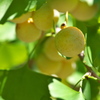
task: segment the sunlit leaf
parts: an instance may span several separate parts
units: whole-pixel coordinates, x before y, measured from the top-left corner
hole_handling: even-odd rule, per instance
[[[92,6],[94,2],[94,0],[80,0],[84,2],[85,2],[89,5]]]
[[[13,67],[19,66],[21,64],[25,63],[27,59],[27,51],[25,46],[19,43],[3,43],[5,44],[1,44],[0,47],[0,69],[9,69]]]
[[[74,19],[73,18],[69,13],[68,16],[67,26],[73,26],[74,24]]]
[[[69,83],[74,85],[82,78],[83,74],[83,73],[77,71],[75,72],[70,76],[69,76],[67,80]]]
[[[61,25],[61,24],[65,22],[66,15],[64,14],[60,14],[60,17],[57,24],[59,28]]]
[[[51,96],[55,98],[58,98],[62,100],[85,100],[82,93],[80,92],[78,92],[63,84],[55,79],[53,79],[53,82],[49,84],[49,88]]]
[[[1,97],[0,95],[0,100],[5,100]]]
[[[21,1],[17,0],[1,0],[0,3],[0,18],[1,22],[0,20],[1,23],[5,23],[7,20],[8,19],[15,18],[13,17],[19,16],[24,13],[30,10],[30,9],[34,9],[36,5],[36,0],[19,0]]]
[[[3,41],[1,42],[6,41],[8,41],[6,40],[10,41],[15,39],[16,38],[15,35],[15,26],[17,26],[13,23],[7,22],[6,23],[2,25],[1,23],[0,28],[0,41]]]
[[[11,4],[13,0],[9,0],[9,3],[8,0],[0,0],[0,21],[8,9]]]

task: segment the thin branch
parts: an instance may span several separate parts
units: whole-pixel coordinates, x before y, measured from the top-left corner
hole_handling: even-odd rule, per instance
[[[45,38],[45,34],[43,30],[42,33],[42,34],[40,38],[33,48],[29,55],[29,60],[30,60],[32,55],[36,49],[44,39]]]
[[[84,79],[80,79],[74,86],[73,89],[75,89],[75,87]]]
[[[87,71],[91,73],[91,76],[96,77],[99,81],[100,83],[100,77],[95,73],[91,67],[87,65],[83,62],[84,56],[84,52],[83,52],[78,55],[80,59],[83,63],[87,70]]]

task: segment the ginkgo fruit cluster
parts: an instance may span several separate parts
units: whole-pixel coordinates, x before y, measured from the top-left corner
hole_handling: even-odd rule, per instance
[[[92,19],[93,18],[94,18],[98,11],[98,6],[95,4],[90,5],[87,1],[75,0],[47,0],[47,2],[43,4],[40,8],[35,10],[35,11],[28,12],[10,21],[16,23],[16,34],[17,38],[27,43],[33,42],[37,41],[42,38],[42,36],[46,37],[48,32],[50,35],[47,39],[43,44],[43,48],[40,49],[41,53],[34,59],[37,67],[41,72],[49,75],[54,74],[55,74],[62,78],[65,78],[71,74],[74,70],[73,66],[75,66],[75,60],[67,60],[64,58],[68,57],[72,57],[72,59],[82,52],[84,50],[85,46],[85,39],[84,35],[82,31],[76,27],[71,26],[67,26],[68,16],[68,14],[70,14],[76,19],[82,21],[87,21]],[[67,24],[63,26],[63,21],[61,27],[58,27],[59,26],[58,23],[60,16],[61,13],[66,14],[66,19],[65,17],[66,23]],[[59,30],[60,31],[56,31],[54,30],[58,28]]]
[[[68,60],[63,57],[60,55],[59,54],[55,46],[55,44],[54,37],[50,36],[43,44],[43,49],[39,55],[34,59],[35,63],[35,65],[41,73],[49,75],[56,75],[56,76],[61,78],[64,79],[65,79],[72,74],[75,70],[76,65],[75,61],[79,58],[75,57],[71,58],[73,59]]]
[[[43,31],[47,31],[51,29],[56,24],[59,19],[60,14],[56,9],[52,9],[47,3],[45,4],[44,5],[40,7],[41,8],[35,11],[29,12],[28,12],[24,14],[23,14],[20,16],[10,21],[16,23],[16,36],[21,40],[28,43],[31,42],[33,42],[37,40],[41,37]]]
[[[50,30],[51,30],[56,26],[60,16],[60,13],[66,13],[66,18],[68,21],[68,13],[69,13],[75,18],[78,20],[82,21],[86,21],[91,19],[97,14],[98,10],[98,6],[96,4],[92,4],[90,5],[88,1],[74,0],[49,0],[45,3],[38,9],[37,10],[25,13],[18,17],[12,20],[11,21],[17,24],[16,27],[16,36],[21,40],[25,42],[33,42],[37,40],[41,37],[42,33],[45,32],[45,33]],[[31,21],[30,19],[31,17]]]

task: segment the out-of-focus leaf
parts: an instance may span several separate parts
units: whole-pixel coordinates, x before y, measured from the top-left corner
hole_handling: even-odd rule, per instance
[[[100,95],[98,95],[97,98],[97,100],[100,100]],[[95,100],[95,99],[94,98],[94,100]]]
[[[5,100],[1,97],[0,95],[0,100]]]
[[[0,21],[1,19],[0,23],[4,23],[8,20],[6,19],[9,19],[19,16],[24,13],[30,10],[31,9],[35,8],[36,4],[36,0],[19,0],[21,1],[17,0],[1,0],[0,3]]]
[[[92,58],[92,54],[91,50],[89,46],[86,46],[84,54],[85,55],[84,58],[83,62],[90,67],[93,67],[92,63],[93,64]]]
[[[94,80],[93,78],[89,78],[88,80],[90,84],[91,90],[91,100],[97,100],[97,96],[99,96],[100,94],[99,95],[100,89],[100,82],[99,84],[98,80]]]
[[[100,5],[100,0],[93,0],[95,1],[93,2],[98,4],[99,3]]]
[[[62,26],[60,25],[64,23],[65,23],[66,15],[67,14],[60,14],[60,15],[59,19],[57,23],[58,27]]]
[[[94,17],[94,18],[85,22],[84,21],[85,26],[92,27],[90,26],[94,26],[98,24],[98,18]]]
[[[75,72],[70,76],[69,76],[67,80],[70,84],[74,85],[82,78],[83,74],[83,73],[77,71]]]
[[[99,49],[100,45],[100,34],[97,34],[97,31],[99,27],[99,25],[94,26],[88,27],[87,40],[87,46],[89,46],[91,50],[92,54],[92,59],[94,67],[96,67],[100,68],[100,63],[97,62],[100,61],[99,54],[100,56],[100,47]]]
[[[36,9],[38,9],[47,1],[45,0],[37,0],[37,4]]]
[[[92,6],[95,0],[80,0],[84,2],[85,2],[89,5]]]
[[[94,62],[94,64],[96,68],[99,72],[100,74],[100,53],[97,53],[99,54],[95,57]]]
[[[6,0],[0,0],[0,21],[8,9],[11,4],[13,0],[8,0],[10,1]]]
[[[76,20],[75,26],[80,29],[83,33],[85,35],[87,32],[87,28],[85,24],[83,22]]]
[[[90,82],[87,80],[83,80],[83,83],[82,88],[84,96],[85,96],[86,100],[91,100],[91,89]]]
[[[26,62],[28,55],[27,57],[27,52],[26,48],[23,44],[17,43],[4,43],[0,45],[0,69],[9,69],[13,67],[19,66],[21,64]]]
[[[81,73],[83,74],[86,73],[86,69],[82,61],[80,60],[79,59],[76,63],[77,65],[76,70]]]
[[[9,40],[10,42],[10,40],[14,40],[16,38],[15,35],[15,26],[17,26],[13,23],[7,22],[6,23],[2,25],[1,23],[0,26],[0,41],[3,41],[1,42]]]
[[[3,90],[1,94],[1,95],[4,99],[5,100],[51,100],[50,97],[49,91],[48,89],[48,85],[51,79],[55,77],[48,76],[34,72],[29,69],[27,68],[29,67],[24,66],[26,67],[22,67],[22,68],[16,70],[12,70],[8,71],[8,74],[4,77],[7,77],[6,81],[4,85]]]
[[[49,84],[49,88],[51,96],[55,98],[60,98],[56,100],[62,99],[60,100],[85,100],[82,93],[74,90],[67,86],[58,81],[59,80],[53,79],[53,82]]]
[[[74,26],[74,19],[73,18],[69,13],[68,16],[67,26]]]

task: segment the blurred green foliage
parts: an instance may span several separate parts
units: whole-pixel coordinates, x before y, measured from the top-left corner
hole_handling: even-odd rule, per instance
[[[37,41],[33,43],[25,43],[17,39],[15,32],[16,26],[16,24],[9,21],[7,20],[10,20],[23,14],[29,11],[34,11],[40,8],[46,1],[47,0],[0,0],[0,100],[52,100],[100,100],[100,84],[97,80],[89,78],[87,78],[81,81],[76,88],[78,88],[78,91],[77,89],[75,90],[71,87],[65,85],[59,81],[53,79],[54,77],[49,76],[38,73],[31,70],[27,67],[30,67],[27,62],[28,62],[30,53],[33,53],[30,51],[34,50],[34,48],[37,43]],[[84,33],[86,40],[86,46],[84,54],[85,56],[83,60],[87,66],[88,65],[91,69],[92,68],[95,73],[100,77],[100,0],[87,0],[90,1],[95,1],[93,2],[99,5],[99,10],[97,16],[96,16],[92,19],[88,21],[81,21],[77,20],[70,14],[68,15],[67,26],[74,26],[78,28]],[[72,86],[76,84],[77,82],[83,78],[83,76],[87,71],[87,70],[81,60],[78,60],[76,64],[77,64],[76,72],[66,79]],[[65,22],[66,14],[64,13],[60,13],[60,18],[57,24],[57,28],[58,27],[62,26],[60,25]],[[37,48],[37,52],[39,53],[41,51],[38,51],[42,48],[42,44],[41,46]],[[82,91],[79,91],[79,88],[82,89]],[[82,85],[79,84],[82,82]]]

